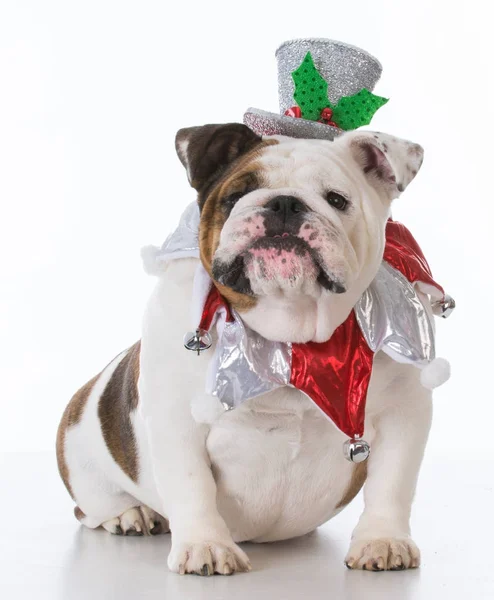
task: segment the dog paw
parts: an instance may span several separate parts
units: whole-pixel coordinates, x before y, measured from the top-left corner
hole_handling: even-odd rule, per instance
[[[197,543],[172,543],[172,548],[168,560],[168,565],[171,570],[182,575],[189,573],[206,576],[212,575],[216,573],[224,575],[230,575],[236,572],[247,571],[251,570],[250,562],[246,554],[234,543],[226,544],[205,541]]]
[[[373,571],[396,570],[404,570],[410,568],[417,568],[420,563],[420,551],[414,542],[409,538],[379,538],[381,539],[361,540],[354,540],[351,545],[344,564],[350,569],[357,569]]]
[[[118,535],[132,536],[155,535],[168,532],[169,528],[167,520],[157,513],[145,506],[144,506],[129,509],[120,515],[120,516],[105,522],[102,525],[104,529],[113,534]]]

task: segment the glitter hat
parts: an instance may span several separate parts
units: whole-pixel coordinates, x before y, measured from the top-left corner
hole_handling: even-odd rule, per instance
[[[286,41],[277,50],[280,114],[273,113],[250,107],[244,115],[244,123],[258,135],[282,135],[300,138],[332,139],[345,131],[352,130],[369,123],[376,110],[387,102],[386,98],[376,96],[371,93],[379,79],[382,71],[381,63],[370,54],[358,48],[338,41],[311,38]]]

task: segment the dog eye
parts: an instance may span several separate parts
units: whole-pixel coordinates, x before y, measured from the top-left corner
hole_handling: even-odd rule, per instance
[[[246,194],[243,192],[236,192],[229,195],[224,199],[224,203],[230,207],[232,207]]]
[[[327,202],[337,210],[344,211],[347,207],[348,201],[345,197],[338,193],[333,191],[329,191],[331,192],[327,192],[325,197]]]

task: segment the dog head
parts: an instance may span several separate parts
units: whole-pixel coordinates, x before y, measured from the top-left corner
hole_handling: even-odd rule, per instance
[[[177,152],[187,171],[190,183],[197,191],[201,213],[199,241],[202,261],[220,291],[251,327],[269,339],[294,342],[321,341],[328,339],[336,327],[344,321],[360,296],[375,276],[383,255],[385,239],[384,231],[392,200],[400,195],[416,174],[422,163],[423,151],[420,146],[382,133],[366,132],[347,133],[334,141],[305,140],[277,137],[261,139],[243,124],[226,124],[181,129],[176,136]]]

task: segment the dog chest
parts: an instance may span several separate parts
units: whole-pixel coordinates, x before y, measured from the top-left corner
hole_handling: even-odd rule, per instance
[[[345,437],[302,393],[290,388],[285,388],[248,402],[234,410],[226,412],[212,427],[206,443],[218,489],[217,499],[220,512],[225,519],[236,540],[270,541],[304,534],[328,520],[340,508],[351,484],[355,467],[344,459],[341,449]]]

